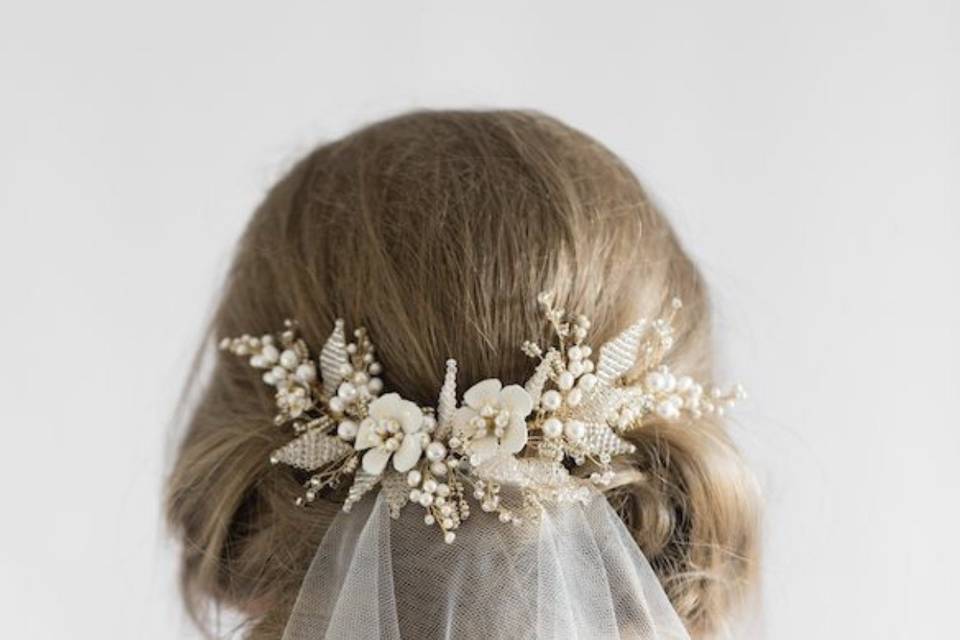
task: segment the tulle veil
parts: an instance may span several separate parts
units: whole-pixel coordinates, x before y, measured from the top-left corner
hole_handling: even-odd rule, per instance
[[[338,515],[318,549],[305,578],[282,640],[690,640],[688,635],[646,559],[607,500],[597,492],[586,503],[572,502],[544,506],[541,516],[512,526],[501,523],[494,514],[478,512],[460,528],[454,544],[445,544],[414,509],[403,509],[398,519],[392,519],[383,495],[369,496],[349,512]]]

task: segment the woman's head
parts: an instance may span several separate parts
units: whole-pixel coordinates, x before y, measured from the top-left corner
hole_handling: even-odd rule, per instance
[[[554,291],[558,305],[591,317],[598,345],[640,318],[661,316],[675,295],[683,299],[685,308],[676,318],[677,341],[667,363],[702,379],[710,379],[712,363],[708,302],[701,277],[632,173],[611,152],[581,133],[539,113],[509,112],[418,112],[378,123],[313,151],[273,188],[254,216],[241,241],[210,331],[218,337],[271,331],[289,317],[298,318],[305,341],[318,348],[338,317],[375,335],[386,388],[424,405],[433,404],[447,358],[459,361],[461,381],[495,378],[518,382],[528,377],[534,364],[517,348],[524,340],[545,333],[536,298],[541,291]],[[250,637],[277,638],[312,556],[339,505],[334,495],[304,511],[293,504],[300,486],[295,474],[263,463],[289,436],[272,425],[273,401],[256,374],[234,358],[221,357],[194,413],[169,483],[168,518],[184,540],[184,584],[192,605],[215,601],[239,608],[256,618]],[[755,495],[750,477],[716,417],[691,422],[654,424],[636,433],[635,469],[610,496],[693,634],[721,627],[739,593],[751,583],[756,557]]]

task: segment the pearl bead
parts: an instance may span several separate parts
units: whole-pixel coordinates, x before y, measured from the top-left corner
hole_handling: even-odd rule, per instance
[[[279,353],[276,347],[271,344],[265,345],[261,351],[262,356],[268,363],[273,364],[277,362],[279,358]]]
[[[576,407],[581,403],[582,399],[582,391],[578,388],[572,388],[567,394],[565,400],[567,405],[571,407]]]
[[[382,371],[382,365],[378,362],[373,362],[368,365],[368,370],[371,375],[379,375]]]
[[[424,507],[428,507],[432,505],[434,500],[434,496],[429,493],[421,493],[419,497],[419,504]]]
[[[441,477],[447,475],[447,465],[440,461],[431,463],[430,470],[433,475]]]
[[[315,366],[311,363],[305,363],[298,366],[296,370],[296,377],[303,382],[310,383],[316,380],[316,371]]]
[[[263,374],[262,377],[263,382],[269,385],[274,385],[278,382],[272,372],[268,371]]]
[[[574,376],[568,370],[558,376],[557,382],[557,386],[562,390],[568,390],[572,388],[574,384]]]
[[[396,451],[399,447],[399,441],[395,438],[390,438],[384,443],[384,447],[389,451],[392,452]]]
[[[410,501],[415,502],[419,502],[422,494],[420,490],[416,489],[412,489],[409,494]]]
[[[436,419],[431,415],[425,415],[423,419],[421,430],[429,434],[434,432],[436,427]]]
[[[288,371],[281,366],[277,366],[270,370],[275,379],[279,381],[286,379]]]
[[[371,378],[367,384],[370,393],[375,395],[380,393],[383,388],[383,383],[381,379],[375,377]]]
[[[575,442],[581,440],[585,434],[585,427],[584,423],[578,420],[568,420],[564,426],[564,433],[569,439]]]
[[[416,487],[420,484],[422,477],[422,473],[418,470],[415,469],[408,472],[406,479],[408,485],[412,487]]]
[[[339,387],[337,391],[338,396],[345,401],[351,401],[356,397],[357,393],[356,387],[352,384],[348,382],[343,382]]]
[[[578,383],[578,387],[582,389],[583,391],[588,392],[592,390],[595,387],[598,380],[594,374],[590,373],[586,373],[579,378]]]
[[[299,358],[293,350],[287,349],[282,352],[280,356],[280,364],[287,369],[292,369],[296,367],[299,362]]]
[[[586,345],[582,345],[581,348],[582,354],[582,358],[584,359],[589,358],[592,354],[592,349],[591,347]]]
[[[692,378],[688,376],[681,376],[677,381],[676,390],[682,392],[686,392],[690,390],[693,386],[694,382]]]
[[[429,444],[426,449],[426,457],[432,462],[442,461],[446,454],[446,447],[441,442],[435,441]]]
[[[582,362],[583,370],[584,373],[589,373],[593,371],[595,367],[593,361],[585,358]]]
[[[549,411],[554,411],[560,407],[562,402],[562,396],[555,390],[549,390],[544,392],[541,398],[541,404],[543,408]]]
[[[428,514],[424,516],[424,523],[427,525],[431,525],[435,524],[435,519],[433,515],[429,514]]]
[[[679,415],[679,411],[668,399],[659,403],[656,408],[656,412],[662,417],[666,419],[674,419]]]
[[[567,366],[567,370],[572,376],[576,377],[582,374],[584,371],[583,363],[580,361],[571,361]]]
[[[583,356],[583,352],[580,346],[572,346],[567,350],[567,354],[568,358],[572,361],[577,361],[581,360]]]
[[[506,523],[510,522],[511,518],[511,517],[509,513],[501,512],[498,517],[498,518],[501,523]]]
[[[445,543],[450,544],[454,542],[456,537],[455,533],[451,531],[447,531],[445,534],[444,539]]]
[[[674,375],[670,373],[664,373],[664,391],[669,393],[675,390],[677,385],[677,381]]]
[[[437,482],[432,479],[427,479],[423,484],[423,490],[428,493],[434,493],[437,488]]]
[[[270,365],[262,355],[254,355],[249,359],[249,363],[252,367],[260,369],[265,368]]]
[[[664,389],[666,382],[664,376],[659,372],[655,371],[649,373],[645,379],[646,386],[655,391],[660,391]]]
[[[369,377],[365,372],[359,371],[353,375],[353,383],[356,385],[363,385],[367,383],[369,379]]]
[[[329,400],[329,407],[332,412],[337,413],[342,413],[345,408],[345,404],[343,400],[339,397],[334,397]]]
[[[542,428],[545,437],[550,438],[559,438],[563,431],[563,424],[558,418],[550,418],[543,423]]]
[[[344,420],[338,425],[337,432],[339,437],[344,440],[351,441],[355,439],[359,428],[356,422],[349,420]]]
[[[438,496],[445,497],[450,494],[450,486],[444,483],[439,483],[436,488],[436,492]]]
[[[340,365],[338,369],[338,373],[344,378],[349,377],[353,373],[353,369],[351,365],[346,363]]]

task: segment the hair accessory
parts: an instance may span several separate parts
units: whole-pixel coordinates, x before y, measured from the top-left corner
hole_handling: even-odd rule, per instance
[[[365,329],[356,329],[353,342],[347,343],[343,320],[337,320],[333,332],[315,359],[291,320],[281,334],[222,339],[220,348],[249,359],[250,366],[263,371],[262,381],[276,388],[277,426],[292,425],[296,438],[272,453],[270,460],[312,473],[297,504],[312,503],[323,489],[339,485],[348,475],[353,477],[342,509],[347,511],[378,484],[393,518],[410,502],[425,508],[424,523],[440,527],[446,542],[452,543],[461,524],[471,515],[470,495],[488,512],[496,512],[501,522],[517,522],[537,515],[546,503],[589,500],[592,485],[607,486],[614,480],[616,458],[636,451],[626,436],[654,420],[675,421],[723,411],[745,395],[739,384],[727,391],[714,388],[708,393],[689,376],[676,376],[662,361],[675,342],[672,321],[681,304],[674,298],[668,315],[653,321],[641,320],[601,347],[594,362],[592,349],[585,342],[591,322],[584,316],[570,316],[553,304],[553,295],[541,294],[537,299],[554,335],[554,344],[545,348],[529,340],[521,346],[524,353],[540,362],[524,386],[489,379],[474,383],[457,403],[457,362],[449,359],[436,407],[421,407],[395,393],[382,394],[381,368]],[[508,485],[520,491],[500,491]]]

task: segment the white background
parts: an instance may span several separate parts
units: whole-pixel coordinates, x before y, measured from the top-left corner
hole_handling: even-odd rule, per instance
[[[957,2],[653,2],[607,3],[303,2],[3,2],[0,17],[0,324],[3,338],[0,487],[0,608],[5,638],[194,638],[176,599],[173,549],[162,528],[158,509],[173,408],[234,239],[265,190],[308,147],[378,118],[415,107],[516,106],[543,109],[599,138],[628,160],[662,204],[713,284],[726,371],[747,383],[753,398],[737,414],[736,435],[757,468],[767,499],[762,628],[773,639],[955,637],[960,560],[957,295],[960,198],[960,13]]]

